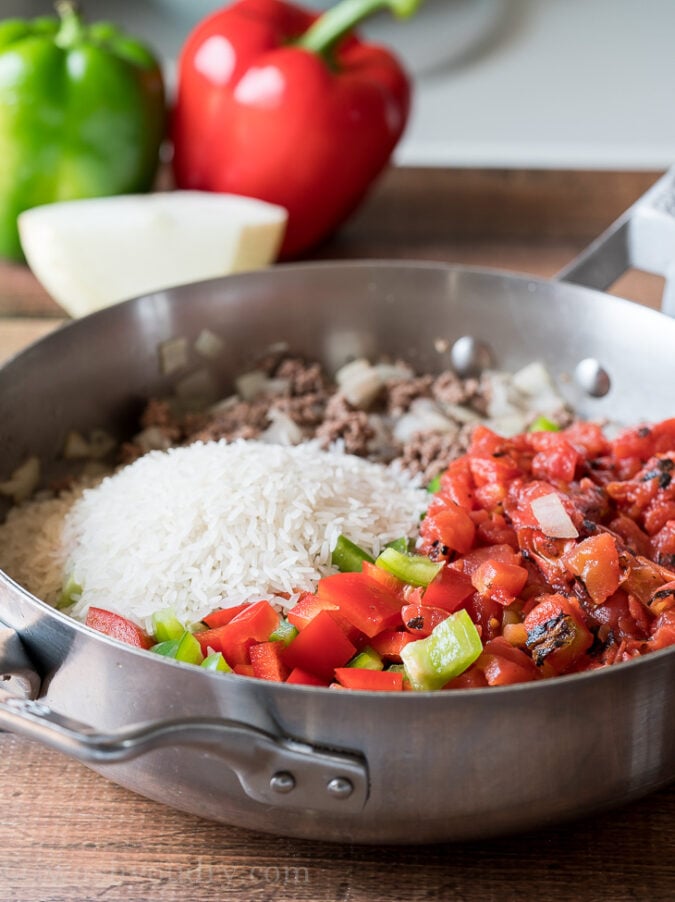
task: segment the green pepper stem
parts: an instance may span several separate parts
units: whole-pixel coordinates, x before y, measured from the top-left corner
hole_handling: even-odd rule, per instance
[[[407,18],[416,12],[423,0],[342,0],[338,4],[327,11],[299,38],[295,45],[302,48],[323,56],[328,56],[342,38],[362,21],[376,12],[388,7],[397,17]]]
[[[78,5],[74,0],[55,0],[54,7],[61,21],[60,27],[54,39],[58,47],[65,48],[71,47],[81,39],[84,33],[84,28]]]

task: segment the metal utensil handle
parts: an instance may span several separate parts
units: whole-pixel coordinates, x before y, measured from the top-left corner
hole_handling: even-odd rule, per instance
[[[557,274],[555,278],[605,291],[629,268],[636,268],[665,277],[666,283],[662,300],[662,311],[669,316],[675,316],[675,167],[672,167],[666,174],[584,251]]]
[[[368,798],[369,785],[367,765],[362,755],[318,747],[281,736],[275,736],[244,723],[225,719],[189,718],[156,722],[108,733],[98,732],[87,725],[54,712],[50,707],[33,698],[40,686],[39,677],[32,666],[15,631],[0,627],[0,686],[12,687],[13,693],[0,687],[0,727],[34,740],[86,763],[101,765],[124,762],[157,749],[185,746],[199,749],[221,758],[236,774],[242,787],[249,797],[264,804],[342,814],[354,814],[362,810]]]

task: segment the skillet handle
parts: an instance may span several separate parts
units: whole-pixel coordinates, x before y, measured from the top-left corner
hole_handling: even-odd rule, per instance
[[[337,751],[274,735],[238,721],[200,717],[159,721],[108,733],[98,732],[87,725],[59,714],[35,698],[40,686],[40,679],[32,666],[16,632],[3,626],[0,630],[0,694],[0,728],[11,731],[89,764],[106,765],[125,762],[155,750],[184,746],[201,750],[218,757],[235,772],[243,789],[250,798],[265,805],[317,811],[338,815],[359,813],[366,804],[369,790],[368,769],[365,759],[357,753]]]
[[[675,165],[641,198],[586,249],[555,276],[558,280],[570,282],[605,291],[629,268],[639,269],[665,277],[666,283],[662,300],[662,311],[669,316],[675,316]]]

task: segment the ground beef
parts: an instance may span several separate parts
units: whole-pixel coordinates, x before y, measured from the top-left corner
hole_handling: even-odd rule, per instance
[[[473,426],[462,426],[458,433],[418,432],[403,446],[400,461],[404,469],[414,475],[420,474],[424,484],[431,482],[435,477],[444,471],[452,460],[465,452],[468,447]]]
[[[327,398],[327,382],[320,363],[307,363],[298,358],[288,358],[283,360],[275,371],[273,378],[287,380],[289,384],[289,392],[292,397],[299,397],[312,394]]]
[[[369,421],[368,415],[363,411],[353,408],[341,393],[336,393],[329,400],[325,409],[325,417],[315,434],[324,449],[339,440],[343,441],[345,452],[360,456],[367,456],[369,448],[369,443],[375,438],[375,432]]]
[[[426,375],[388,380],[368,411],[354,408],[327,378],[319,363],[292,357],[280,347],[255,364],[271,381],[267,393],[249,401],[235,399],[205,412],[181,413],[171,401],[152,399],[141,417],[142,433],[120,448],[119,463],[130,463],[152,447],[167,447],[173,444],[187,444],[197,441],[256,439],[270,426],[269,410],[275,409],[285,414],[298,426],[304,439],[317,439],[325,449],[339,440],[347,453],[387,462],[398,458],[405,469],[428,482],[445,469],[450,461],[466,451],[473,426],[457,421],[457,430],[451,433],[419,432],[403,445],[394,438],[393,431],[396,420],[408,412],[413,401],[420,398],[433,399],[441,409],[458,405],[485,417],[490,400],[490,385],[487,377],[463,379],[450,370],[436,376]],[[572,413],[563,407],[550,418],[562,428],[572,422]]]
[[[392,416],[399,416],[406,412],[414,400],[420,397],[430,397],[432,385],[434,381],[433,376],[422,376],[409,379],[390,380],[385,384],[384,403],[387,413]]]
[[[188,444],[198,441],[216,441],[222,439],[230,441],[238,439],[256,439],[269,425],[268,415],[269,399],[262,398],[251,402],[239,401],[217,409],[208,414],[192,416],[184,420],[184,443]]]

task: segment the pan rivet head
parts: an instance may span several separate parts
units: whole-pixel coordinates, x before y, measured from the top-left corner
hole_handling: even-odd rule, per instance
[[[611,387],[611,382],[609,374],[596,358],[585,358],[578,363],[575,370],[575,379],[580,388],[593,397],[603,397],[608,394]]]
[[[353,793],[354,789],[352,782],[348,779],[343,777],[335,777],[328,782],[327,786],[327,790],[330,795],[337,799],[346,799]]]
[[[451,362],[457,374],[462,377],[477,377],[485,370],[490,368],[493,364],[493,354],[488,345],[472,336],[464,336],[456,340],[450,352]]]
[[[294,776],[288,772],[277,772],[270,778],[270,788],[275,792],[281,794],[286,794],[290,792],[295,788],[296,782]]]

